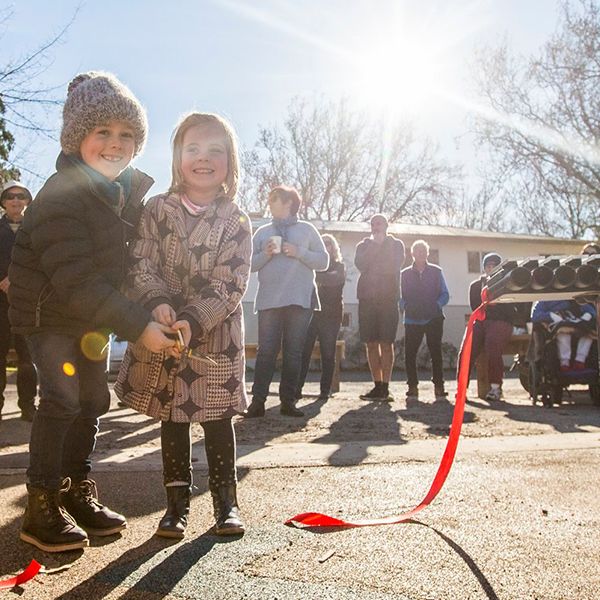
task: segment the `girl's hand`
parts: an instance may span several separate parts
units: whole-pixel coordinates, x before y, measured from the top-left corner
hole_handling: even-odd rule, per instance
[[[7,275],[4,279],[0,280],[0,290],[5,293],[7,293],[10,284]]]
[[[296,245],[286,242],[284,242],[282,246],[282,251],[285,256],[292,257],[297,257],[298,252],[298,248]]]
[[[152,316],[154,320],[163,325],[168,326],[172,326],[176,319],[176,314],[173,308],[167,303],[163,303],[155,307],[152,311]]]
[[[189,347],[191,339],[191,328],[190,324],[187,320],[183,319],[173,323],[172,327],[175,331],[180,330],[184,341],[185,347]]]

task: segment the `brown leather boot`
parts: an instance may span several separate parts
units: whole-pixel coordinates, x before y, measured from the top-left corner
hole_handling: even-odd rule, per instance
[[[61,494],[61,502],[64,507],[80,526],[90,534],[98,536],[109,536],[117,533],[128,527],[124,516],[111,510],[99,502],[96,485],[93,480],[86,479],[73,484]]]
[[[46,552],[60,552],[80,549],[89,545],[88,537],[85,531],[78,526],[74,520],[60,504],[60,490],[52,490],[28,486],[28,500],[25,515],[20,534],[20,539]]]

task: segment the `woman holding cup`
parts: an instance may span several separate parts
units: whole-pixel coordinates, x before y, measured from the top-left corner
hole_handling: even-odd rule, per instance
[[[280,349],[282,350],[282,369],[279,393],[281,404],[280,414],[299,417],[304,415],[295,405],[296,389],[300,375],[304,343],[313,311],[320,308],[315,282],[315,271],[327,270],[329,257],[319,233],[311,223],[299,220],[297,214],[302,202],[297,190],[287,186],[277,186],[270,191],[268,200],[272,218],[271,222],[259,228],[254,235],[251,271],[258,273],[258,288],[255,300],[255,310],[258,314],[258,347],[252,391],[252,402],[245,416],[251,418],[264,416],[266,400]]]

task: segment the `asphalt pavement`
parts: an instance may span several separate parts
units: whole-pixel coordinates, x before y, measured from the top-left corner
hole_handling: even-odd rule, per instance
[[[431,384],[424,384],[419,402],[404,400],[405,385],[393,383],[394,403],[363,402],[357,398],[369,385],[358,382],[342,382],[342,391],[325,403],[317,399],[318,384],[309,384],[299,405],[307,415],[298,419],[280,416],[276,396],[269,396],[266,418],[236,422],[240,502],[247,529],[245,536],[225,539],[212,535],[212,509],[206,481],[206,464],[200,427],[194,427],[194,493],[188,534],[182,542],[169,542],[153,535],[165,504],[161,478],[159,430],[157,423],[113,403],[103,420],[94,459],[94,475],[102,501],[126,515],[130,526],[122,534],[109,538],[92,538],[88,550],[59,554],[46,554],[18,540],[18,533],[25,502],[25,473],[30,425],[19,419],[14,385],[9,385],[0,431],[0,580],[24,569],[33,557],[44,566],[44,571],[23,586],[0,594],[28,599],[193,599],[322,600],[589,599],[600,599],[600,500],[597,492],[600,455],[600,409],[591,405],[585,391],[574,391],[562,406],[549,409],[532,405],[516,379],[505,382],[505,401],[492,405],[470,396],[455,463],[439,496],[411,522],[384,526],[314,531],[286,527],[283,521],[297,513],[314,510],[349,519],[365,519],[397,515],[418,504],[429,488],[445,446],[454,403],[434,401]],[[450,399],[456,389],[449,383]]]

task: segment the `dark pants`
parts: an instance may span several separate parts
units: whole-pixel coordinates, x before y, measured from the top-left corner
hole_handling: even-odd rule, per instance
[[[487,319],[483,321],[476,321],[473,330],[473,334],[471,360],[471,370],[477,358],[483,349],[485,350],[488,366],[488,377],[489,383],[502,384],[504,371],[503,352],[512,335],[513,326],[510,322]]]
[[[282,368],[279,394],[282,404],[293,405],[295,401],[295,397],[302,364],[302,353],[312,313],[312,310],[293,305],[279,308],[262,310],[258,311],[258,346],[255,366],[254,381],[252,389],[253,400],[264,403],[268,395],[269,387],[273,377],[278,353],[282,348]]]
[[[341,324],[342,317],[341,312],[314,311],[311,319],[303,351],[301,371],[296,394],[300,395],[309,369],[312,352],[317,338],[320,344],[321,368],[320,390],[321,394],[330,394],[331,386],[335,367],[336,343]]]
[[[231,418],[201,423],[205,436],[205,447],[209,472],[209,485],[212,490],[223,485],[233,485],[237,482],[235,462],[235,435]],[[163,463],[163,477],[165,485],[175,482],[184,482],[192,484],[191,440],[191,430],[190,423],[177,423],[170,421],[161,421],[161,443]]]
[[[20,335],[11,335],[8,317],[8,304],[0,301],[0,413],[4,403],[4,393],[7,381],[6,377],[7,355],[12,344],[16,352],[18,361],[17,366],[17,382],[18,405],[21,410],[33,407],[37,389],[37,375],[24,337]]]
[[[80,348],[80,339],[74,336],[52,333],[38,333],[27,337],[27,343],[38,372],[40,387],[40,403],[32,425],[30,444],[30,464],[27,473],[29,486],[58,490],[64,477],[69,477],[75,481],[86,479],[91,467],[90,456],[95,446],[99,417],[109,411],[110,397],[107,381],[105,361],[92,361],[85,357]]]
[[[441,345],[443,332],[443,318],[439,317],[434,319],[423,325],[405,324],[405,366],[407,374],[407,382],[409,386],[418,386],[418,379],[416,361],[418,351],[424,336],[431,356],[432,366],[432,380],[435,385],[443,385],[443,366]]]

